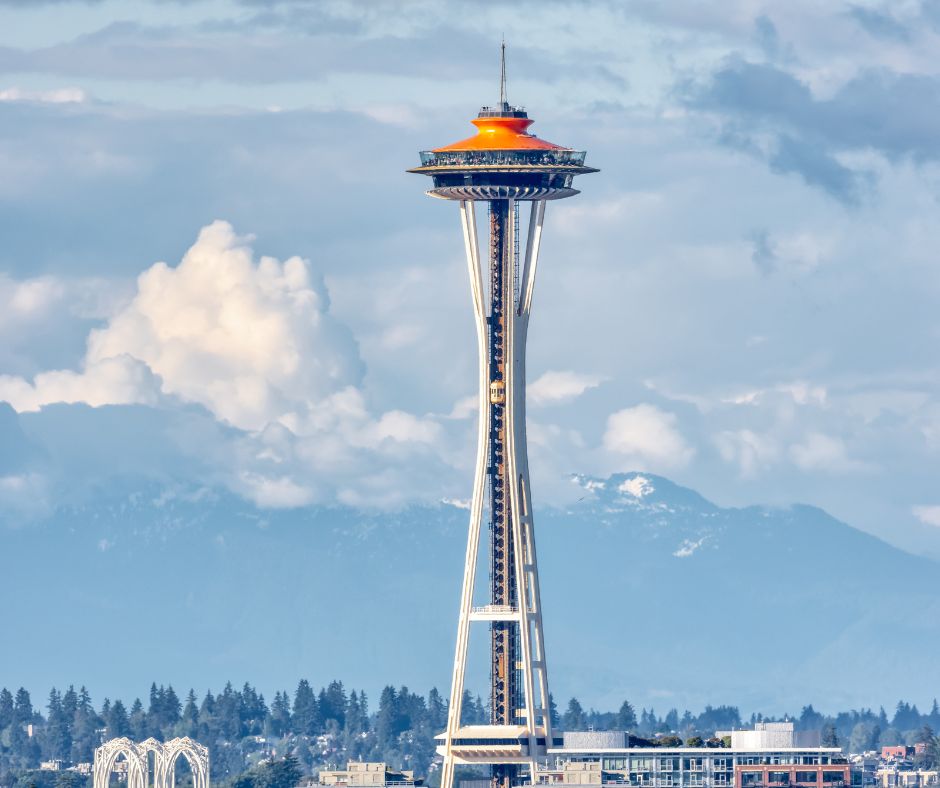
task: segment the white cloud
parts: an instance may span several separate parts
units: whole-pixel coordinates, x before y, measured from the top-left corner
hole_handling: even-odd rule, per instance
[[[937,527],[940,527],[940,505],[918,505],[912,507],[912,512],[916,518],[925,524]]]
[[[688,445],[676,426],[676,416],[649,404],[642,404],[611,414],[608,418],[602,444],[608,451],[629,457],[636,461],[647,463],[655,467],[676,468],[686,466],[695,454],[694,449]]]
[[[299,483],[287,476],[277,477],[268,477],[260,474],[245,472],[239,477],[243,485],[242,492],[260,507],[275,508],[290,508],[302,506],[312,503],[315,499],[314,491],[310,488]]]
[[[329,314],[328,293],[305,261],[295,256],[282,263],[268,256],[256,261],[246,238],[238,237],[228,223],[218,221],[204,228],[177,268],[159,262],[139,276],[135,297],[116,312],[105,327],[90,332],[83,371],[53,371],[41,373],[30,383],[21,378],[0,377],[0,396],[19,410],[34,410],[51,402],[84,402],[93,405],[155,402],[157,396],[153,375],[158,376],[161,392],[203,405],[219,418],[241,429],[256,430],[275,420],[302,422],[312,419],[321,400],[360,381],[363,370],[352,334]],[[55,284],[36,279],[14,291],[10,302],[22,309],[36,309],[57,296]]]
[[[0,375],[0,399],[9,402],[18,412],[37,411],[44,405],[52,403],[85,403],[92,406],[112,404],[155,404],[160,398],[159,383],[146,365],[126,354],[103,359],[87,365],[84,371],[55,370],[38,374],[31,383],[20,377]]]
[[[737,464],[741,476],[745,478],[754,478],[778,459],[779,451],[776,442],[769,436],[758,434],[749,429],[723,431],[715,436],[714,442],[720,454],[725,461]]]
[[[161,379],[163,391],[206,406],[218,417],[242,429],[258,429],[289,414],[308,411],[320,399],[361,379],[362,370],[356,345],[349,331],[330,316],[326,287],[311,273],[309,263],[295,256],[282,263],[268,256],[256,261],[247,239],[237,236],[229,223],[218,221],[202,229],[197,240],[175,269],[159,262],[139,276],[137,296],[103,328],[90,334],[87,357],[92,363],[125,354],[145,362]]]
[[[849,458],[844,441],[840,438],[813,431],[803,441],[790,447],[790,457],[799,468],[806,471],[844,472],[866,469],[865,464]]]
[[[582,374],[570,371],[547,371],[533,382],[527,385],[527,396],[530,401],[536,404],[543,404],[574,399],[582,395],[586,391],[599,385],[603,379],[597,376]]]
[[[16,87],[0,89],[0,102],[24,102],[57,104],[80,103],[87,102],[89,98],[87,93],[80,88],[70,87],[41,91],[34,91],[26,90]]]
[[[476,416],[479,410],[479,399],[477,395],[470,395],[459,399],[454,405],[448,417],[449,419],[461,420]]]

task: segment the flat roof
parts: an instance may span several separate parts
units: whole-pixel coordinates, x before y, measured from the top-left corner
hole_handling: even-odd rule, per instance
[[[675,747],[671,748],[661,747],[637,747],[615,748],[598,747],[592,748],[576,748],[550,747],[547,751],[551,754],[632,754],[691,755],[707,755],[762,754],[777,753],[826,754],[843,753],[840,747],[795,747],[737,748],[717,747],[711,748]]]

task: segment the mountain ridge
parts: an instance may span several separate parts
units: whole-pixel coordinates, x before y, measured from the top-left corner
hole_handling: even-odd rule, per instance
[[[51,684],[84,683],[107,695],[141,694],[151,679],[199,689],[248,678],[269,696],[306,676],[317,682],[337,677],[374,695],[387,681],[423,689],[448,686],[468,521],[466,510],[452,504],[407,507],[393,512],[366,512],[342,506],[263,511],[226,492],[176,483],[137,484],[128,476],[118,495],[60,508],[41,524],[0,531],[6,566],[0,589],[16,603],[7,630],[31,648],[28,667],[14,648],[0,657],[0,675],[38,690]],[[903,552],[810,506],[720,508],[694,491],[652,474],[636,472],[603,478],[576,477],[585,494],[570,506],[535,512],[549,666],[557,699],[577,695],[584,704],[613,709],[626,697],[639,706],[690,708],[727,702],[767,712],[790,711],[812,701],[816,706],[893,704],[900,695],[923,703],[938,693],[940,670],[927,655],[940,645],[940,591],[936,561]],[[479,658],[469,685],[485,695],[485,660]],[[471,653],[481,655],[486,639],[482,628],[472,640]],[[62,640],[82,645],[62,658]],[[878,687],[885,674],[894,674],[890,688]]]

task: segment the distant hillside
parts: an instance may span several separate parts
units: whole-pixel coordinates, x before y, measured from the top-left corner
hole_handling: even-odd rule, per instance
[[[268,697],[305,676],[318,683],[337,677],[374,695],[388,680],[420,690],[448,686],[468,513],[449,505],[370,515],[343,507],[263,512],[235,497],[202,490],[137,488],[129,481],[123,491],[95,498],[106,503],[57,511],[44,525],[0,530],[6,648],[0,650],[0,683],[44,689],[51,684],[85,683],[97,696],[145,694],[152,678],[183,689],[217,687],[226,679],[256,682]],[[615,709],[623,698],[659,710],[724,703],[782,713],[810,702],[821,708],[894,703],[901,696],[922,704],[940,692],[940,565],[901,552],[810,507],[722,509],[661,477],[634,473],[605,479],[579,479],[585,496],[567,511],[543,510],[536,516],[551,683],[560,706],[573,693],[586,705]],[[472,684],[484,692],[486,677],[482,662]],[[482,628],[475,644],[485,647]]]

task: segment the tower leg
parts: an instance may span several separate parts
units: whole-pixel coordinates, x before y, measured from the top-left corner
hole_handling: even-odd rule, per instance
[[[461,201],[460,206],[478,343],[479,369],[479,406],[477,456],[471,505],[467,548],[463,581],[454,667],[445,740],[445,751],[442,769],[441,788],[452,788],[454,775],[453,741],[460,725],[471,612],[481,528],[486,472],[489,423],[488,368],[486,310],[482,272],[479,256],[474,206],[471,201]]]

